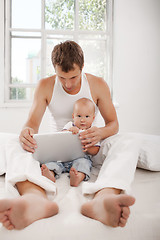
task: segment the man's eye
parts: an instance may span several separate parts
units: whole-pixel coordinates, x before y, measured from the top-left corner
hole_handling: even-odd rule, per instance
[[[81,117],[81,115],[78,115],[78,117]]]
[[[86,118],[90,117],[88,116],[87,114]]]

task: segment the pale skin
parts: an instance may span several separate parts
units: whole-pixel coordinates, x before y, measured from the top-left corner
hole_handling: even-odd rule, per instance
[[[20,229],[24,228],[32,223],[36,220],[52,216],[58,213],[58,207],[56,203],[51,202],[47,199],[45,190],[34,184],[28,181],[20,182],[16,184],[18,190],[21,196],[16,199],[10,199],[0,200],[0,222],[8,229]],[[19,139],[23,149],[33,153],[36,147],[36,143],[32,136],[37,133],[43,116],[46,109],[51,100],[53,90],[56,76],[57,75],[60,82],[64,90],[71,95],[79,92],[81,85],[81,72],[80,67],[74,64],[74,69],[66,73],[62,71],[61,67],[57,65],[55,66],[56,75],[47,78],[40,81],[36,89],[33,104],[31,108],[27,122],[21,132]],[[115,227],[119,226],[124,227],[126,224],[130,213],[129,206],[133,205],[136,200],[132,197],[121,193],[121,189],[105,188],[95,194],[93,200],[82,205],[81,209],[81,213],[86,216],[97,220],[109,226]],[[94,76],[90,74],[86,74],[90,88],[92,97],[95,103],[98,107],[105,122],[105,126],[100,128],[92,127],[79,135],[85,150],[93,146],[98,142],[118,132],[118,123],[115,109],[112,103],[109,88],[105,81],[101,78]],[[38,211],[37,206],[43,204],[45,211]],[[19,208],[16,206],[22,206]]]
[[[78,134],[80,130],[86,130],[90,128],[95,118],[95,107],[93,103],[90,100],[83,98],[81,99],[80,99],[75,103],[73,113],[72,115],[74,126],[73,126],[67,130],[73,133],[71,134]],[[73,167],[70,170],[70,185],[76,187],[83,181],[85,177],[85,173],[78,171]],[[41,168],[42,174],[44,176],[48,178],[52,181],[54,182],[56,181],[55,174],[53,171],[49,170],[45,164],[43,164]],[[86,152],[88,154],[95,155],[97,154],[99,150],[99,146],[93,146],[86,149],[84,145],[84,152]]]

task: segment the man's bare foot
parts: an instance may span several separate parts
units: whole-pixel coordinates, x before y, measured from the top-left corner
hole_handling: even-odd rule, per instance
[[[41,171],[43,176],[47,177],[49,179],[54,182],[56,181],[56,179],[53,171],[50,171],[46,165],[44,163],[41,167]]]
[[[119,227],[117,226],[123,227],[126,225],[130,212],[129,206],[133,205],[135,201],[135,198],[131,196],[123,194],[100,194],[92,200],[82,205],[81,212],[84,215],[91,218],[99,221],[106,225],[113,227]]]
[[[36,194],[25,194],[24,196],[14,199],[4,199],[0,200],[0,221],[3,225],[3,226],[9,230],[16,229],[22,229],[26,227],[35,221],[41,219],[50,217],[58,213],[58,207],[56,203],[52,202],[45,198]]]
[[[72,167],[70,170],[70,185],[76,187],[81,183],[79,182],[82,182],[85,177],[85,174],[81,172],[79,172],[74,168]]]

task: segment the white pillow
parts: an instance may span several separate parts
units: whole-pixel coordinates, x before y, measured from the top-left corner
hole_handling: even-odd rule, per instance
[[[160,136],[156,135],[138,134],[137,133],[137,138],[139,138],[140,142],[140,146],[138,162],[137,167],[142,168],[147,170],[156,171],[160,171]]]
[[[104,159],[106,158],[107,154],[114,143],[118,143],[117,144],[118,147],[120,145],[118,144],[123,142],[125,144],[132,139],[133,139],[133,144],[134,142],[137,144],[132,147],[130,147],[130,151],[135,151],[135,147],[137,147],[139,152],[138,158],[137,167],[140,168],[152,171],[160,171],[160,136],[154,135],[150,135],[138,133],[122,133],[115,135],[108,138],[103,141],[99,152],[93,159],[94,166],[99,166],[99,169],[103,163]],[[103,155],[103,152],[105,152],[105,155]]]

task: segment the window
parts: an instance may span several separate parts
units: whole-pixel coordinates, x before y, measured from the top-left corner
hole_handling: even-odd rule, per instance
[[[4,64],[5,68],[4,77],[4,103],[18,102],[16,103],[31,101],[33,97],[35,86],[40,79],[54,74],[54,69],[51,62],[51,53],[54,46],[60,42],[70,39],[78,42],[84,51],[85,61],[85,66],[84,71],[100,76],[104,77],[111,88],[112,82],[112,11],[113,0],[49,0],[8,0],[4,1],[5,31],[5,49],[4,53],[5,59]]]

